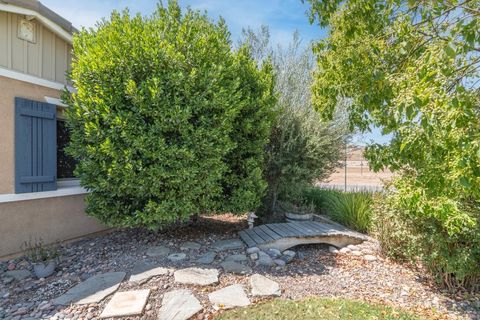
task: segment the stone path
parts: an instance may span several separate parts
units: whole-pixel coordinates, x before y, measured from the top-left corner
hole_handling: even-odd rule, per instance
[[[221,263],[221,265],[224,271],[229,273],[242,274],[248,274],[252,273],[252,268],[243,264],[233,261],[226,260],[225,262]]]
[[[215,309],[224,309],[236,307],[241,307],[249,305],[250,301],[245,292],[243,288],[240,284],[235,284],[213,292],[208,295],[210,301]]]
[[[255,274],[250,277],[251,294],[254,296],[280,296],[281,292],[279,284],[275,281],[271,280],[266,277],[259,274]]]
[[[170,248],[169,248],[165,246],[155,246],[149,248],[146,253],[148,257],[161,257],[168,256],[170,252]]]
[[[59,297],[52,302],[57,305],[67,305],[71,303],[78,304],[83,304],[98,303],[106,297],[116,291],[127,273],[124,272],[113,272],[109,273],[106,273],[94,276],[75,286]]]
[[[112,298],[108,303],[103,311],[100,316],[100,318],[119,317],[141,315],[147,302],[148,297],[150,293],[149,288],[144,290],[140,290],[123,292],[118,292],[114,294]]]
[[[172,291],[165,293],[162,302],[162,306],[159,312],[158,320],[185,320],[190,318],[194,315],[199,312],[203,309],[198,299],[189,291],[189,290],[182,289],[178,290]]]
[[[190,268],[186,268],[188,269],[183,269],[175,271],[174,274],[175,282],[185,284],[189,284],[203,286],[213,285],[218,283],[218,274],[219,274],[217,269],[212,269]]]
[[[111,272],[93,276],[71,288],[65,293],[54,300],[54,304],[67,305],[71,303],[78,304],[97,303],[114,293],[100,314],[100,318],[134,316],[143,314],[150,293],[150,289],[124,291],[115,293],[126,274],[125,272]],[[282,253],[275,249],[263,251],[257,248],[249,248],[241,253],[220,254],[222,252],[245,249],[242,241],[238,239],[228,239],[214,242],[211,247],[214,251],[208,251],[199,256],[195,261],[200,264],[210,265],[219,254],[224,260],[219,264],[225,273],[248,275],[254,272],[249,265],[249,261],[261,266],[282,266],[294,258],[296,252],[290,251]],[[204,286],[214,286],[219,284],[219,271],[215,268],[205,268],[193,267],[176,270],[167,268],[151,262],[140,261],[133,266],[128,283],[144,284],[154,277],[163,276],[167,277],[173,275],[174,283],[183,285]],[[193,316],[204,308],[191,290],[183,289],[177,289],[167,292],[163,295],[161,307],[158,313],[158,320],[186,320]],[[234,284],[209,293],[208,298],[214,309],[219,309],[245,306],[251,304],[242,284]],[[171,249],[166,246],[152,246],[146,252],[146,256],[157,259],[166,259],[175,263],[188,259],[187,253],[200,250],[201,244],[194,242],[188,241],[181,244],[180,249],[186,252],[171,253]],[[279,296],[281,292],[279,284],[259,274],[255,274],[250,277],[251,296]],[[31,275],[26,272],[12,272],[8,274],[13,278],[24,278]]]
[[[212,227],[210,221],[204,225],[209,229],[198,230],[198,226],[176,228],[175,232],[153,233],[138,231],[121,231],[86,240],[61,248],[61,255],[67,258],[61,260],[55,274],[45,279],[35,279],[30,272],[34,266],[23,257],[0,263],[0,319],[12,320],[29,319],[97,319],[115,314],[112,309],[119,314],[137,313],[127,317],[132,320],[147,319],[212,319],[217,313],[215,309],[256,302],[270,296],[280,296],[287,299],[302,299],[313,295],[326,296],[337,296],[355,299],[375,299],[401,308],[422,307],[461,314],[446,304],[452,304],[456,310],[468,310],[463,301],[457,301],[432,289],[425,284],[424,275],[381,258],[378,243],[372,240],[362,244],[341,249],[322,245],[299,247],[293,251],[261,250],[255,247],[248,248],[235,238],[230,225],[223,224]],[[196,280],[181,280],[182,273],[197,279],[198,272],[184,271],[192,268],[210,270],[214,274],[212,284],[194,284]],[[135,292],[149,289],[150,293],[144,302]],[[105,283],[115,271],[122,271],[115,281]],[[183,260],[172,262],[167,256],[181,254]],[[476,312],[468,311],[475,318]],[[123,300],[117,297],[127,295]],[[225,235],[232,238],[225,240]]]
[[[223,240],[215,242],[212,246],[215,251],[222,251],[240,249],[244,248],[244,243],[239,239],[226,239],[228,240]]]
[[[143,262],[138,262],[134,267],[132,271],[132,273],[129,279],[129,281],[138,282],[143,282],[155,276],[167,275],[169,274],[171,270],[167,269],[168,268],[161,267]]]

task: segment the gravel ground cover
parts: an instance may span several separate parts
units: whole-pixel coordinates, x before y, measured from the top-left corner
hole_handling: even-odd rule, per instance
[[[246,248],[218,251],[212,263],[198,264],[197,259],[207,253],[211,253],[216,241],[237,237],[238,231],[247,227],[244,217],[223,215],[214,217],[204,217],[194,224],[175,225],[159,232],[151,232],[139,229],[127,230],[116,230],[109,233],[66,244],[61,250],[61,261],[54,275],[45,279],[28,278],[18,281],[5,275],[10,270],[31,270],[31,264],[23,258],[0,262],[0,319],[97,319],[109,300],[110,296],[99,303],[84,305],[55,306],[52,301],[73,286],[97,274],[122,270],[128,274],[117,291],[150,289],[150,295],[143,315],[128,319],[157,319],[164,293],[177,289],[187,289],[193,292],[205,309],[193,319],[212,319],[219,311],[214,309],[208,299],[208,294],[229,285],[241,284],[250,295],[249,283],[250,275],[227,273],[222,271],[221,263],[233,255],[247,255]],[[282,299],[300,299],[316,295],[324,297],[342,297],[384,304],[412,311],[427,318],[446,319],[480,319],[480,297],[463,293],[449,294],[440,290],[419,270],[384,259],[380,254],[378,243],[372,239],[351,249],[335,250],[326,245],[308,245],[295,247],[296,257],[284,266],[258,266],[251,258],[238,262],[253,269],[253,273],[259,273],[280,284]],[[190,267],[213,268],[220,270],[219,284],[207,286],[188,285],[176,283],[171,273],[155,277],[139,282],[129,282],[128,278],[135,265],[140,262],[150,263],[174,270]],[[169,247],[168,255],[149,256],[146,251],[156,246]],[[184,252],[185,258],[172,262],[167,256]],[[249,296],[252,303],[268,299]],[[367,259],[368,255],[375,259]]]

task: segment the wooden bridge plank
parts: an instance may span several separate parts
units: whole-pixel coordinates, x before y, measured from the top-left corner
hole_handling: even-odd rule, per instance
[[[297,236],[297,232],[288,228],[285,227],[285,223],[277,223],[276,225],[275,223],[275,228],[279,229],[284,234],[281,234],[285,237],[292,237]]]
[[[263,239],[266,241],[264,242],[271,242],[275,240],[267,234],[260,228],[258,227],[256,227],[252,229],[255,232]]]
[[[311,221],[304,221],[306,222],[302,222],[302,225],[309,230],[316,233],[318,235],[324,235],[328,233],[328,231],[324,228],[315,224],[315,222]]]
[[[242,240],[247,243],[248,246],[251,247],[256,246],[256,242],[244,231],[243,230],[239,232],[239,235]]]
[[[240,231],[238,236],[249,246],[258,246],[261,248],[268,248],[273,247],[278,249],[285,250],[293,246],[304,243],[333,243],[339,246],[344,246],[348,244],[357,244],[367,239],[365,236],[359,233],[335,224],[318,222],[319,221],[306,221],[302,222],[278,223],[261,225],[254,228]],[[329,236],[333,238],[328,239]]]
[[[313,231],[304,225],[302,225],[301,223],[293,222],[292,222],[288,224],[293,228],[297,229],[301,235],[308,236],[315,236],[319,233],[314,231]]]
[[[297,237],[301,237],[303,236],[302,232],[291,226],[290,223],[285,223],[280,226],[280,227],[284,229],[288,233],[292,236]]]
[[[278,226],[278,224],[267,224],[267,226],[278,234],[282,236],[282,238],[284,237],[288,237],[288,235],[283,229]]]
[[[252,229],[246,230],[247,234],[257,243],[255,244],[263,244],[266,242],[253,231],[255,228]]]
[[[268,227],[269,226],[264,225],[261,225],[257,227],[259,228],[269,235],[269,236],[275,240],[281,239],[282,237],[282,236],[278,234],[273,230]]]
[[[314,230],[319,232],[323,234],[328,232],[328,228],[325,227],[320,224],[317,223],[313,221],[309,221],[309,222],[305,223]]]
[[[280,230],[282,234],[283,237],[295,237],[296,235],[296,233],[289,228],[285,228],[285,223],[276,223],[272,224],[270,228],[271,228],[274,230]]]

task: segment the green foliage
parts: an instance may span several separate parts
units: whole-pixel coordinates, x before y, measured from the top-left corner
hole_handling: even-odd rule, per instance
[[[386,134],[392,134],[393,138],[388,145],[371,145],[365,154],[375,170],[387,167],[399,176],[392,186],[394,191],[386,196],[393,219],[407,219],[406,225],[413,226],[408,237],[420,239],[418,255],[447,286],[461,285],[468,282],[472,286],[478,286],[478,266],[480,262],[478,243],[480,192],[480,121],[480,100],[478,86],[480,63],[480,1],[394,1],[369,0],[329,1],[309,0],[312,6],[311,17],[329,28],[329,36],[315,45],[318,67],[314,76],[312,103],[326,119],[331,118],[339,99],[349,99],[349,121],[352,126],[364,131],[373,126],[381,127]]]
[[[57,259],[60,255],[58,249],[58,245],[52,245],[47,248],[44,243],[42,239],[37,240],[33,241],[30,239],[29,241],[25,241],[20,248],[25,252],[25,256],[33,263],[42,263],[47,262],[51,260]]]
[[[316,297],[298,301],[277,299],[245,308],[241,308],[225,312],[217,318],[221,320],[247,319],[262,320],[289,320],[294,319],[315,320],[319,319],[328,320],[361,320],[365,319],[404,320],[420,319],[412,314],[386,306],[344,299],[320,298]]]
[[[267,186],[260,173],[264,162],[262,151],[268,140],[273,115],[272,108],[274,103],[272,67],[266,62],[260,70],[250,56],[248,47],[232,50],[228,31],[222,19],[216,25],[203,13],[189,9],[182,13],[176,1],[170,1],[167,8],[159,5],[155,13],[149,17],[131,16],[128,11],[112,13],[110,19],[100,21],[95,29],[83,30],[74,37],[74,54],[71,77],[77,92],[65,97],[70,107],[67,113],[72,139],[69,152],[80,161],[75,173],[81,178],[81,184],[91,191],[87,196],[87,213],[112,226],[144,226],[155,228],[173,221],[186,219],[193,214],[213,212],[227,209],[234,212],[243,212],[256,209]]]
[[[378,199],[375,210],[374,219],[375,232],[380,241],[385,252],[393,257],[414,262],[420,259],[437,275],[439,280],[452,289],[459,286],[476,290],[480,290],[480,215],[474,203],[460,203],[448,198],[426,196],[413,187],[413,181],[408,181],[404,178],[394,183],[400,187],[396,192],[390,191],[383,199]],[[477,221],[473,224],[468,224],[472,217]]]
[[[332,192],[338,192],[338,191],[322,189],[317,187],[304,188],[302,197],[305,199],[307,203],[311,203],[314,207],[316,213],[323,214],[326,209],[326,204],[327,200]]]
[[[341,192],[332,190],[328,190],[324,195],[324,206],[328,215],[334,220],[348,227],[356,230],[360,232],[368,232],[371,230],[373,211],[372,212],[373,195],[372,193],[363,191],[355,192]]]
[[[269,142],[266,148],[266,166],[264,172],[268,185],[268,192],[266,196],[260,213],[268,216],[274,212],[277,200],[293,190],[300,189],[304,186],[325,178],[333,171],[342,155],[344,144],[348,136],[349,131],[342,112],[338,112],[334,120],[320,125],[320,115],[312,109],[310,101],[310,87],[312,80],[311,74],[314,67],[314,61],[310,49],[302,47],[298,34],[294,34],[293,39],[287,48],[278,47],[275,51],[269,47],[269,39],[268,28],[264,27],[257,33],[249,29],[244,31],[244,41],[255,54],[256,59],[260,61],[270,57],[274,67],[276,75],[275,91],[278,95],[278,101],[275,108],[277,116],[272,129]]]

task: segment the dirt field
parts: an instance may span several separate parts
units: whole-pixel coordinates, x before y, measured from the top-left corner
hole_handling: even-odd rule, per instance
[[[376,173],[369,170],[368,165],[364,165],[363,167],[357,166],[349,166],[347,162],[347,185],[354,185],[377,186],[382,186],[384,181],[388,180],[394,175],[388,171],[380,172]],[[344,168],[340,168],[328,178],[327,181],[322,182],[328,184],[340,185],[344,185],[345,181],[345,172]]]
[[[363,147],[350,147],[347,159],[347,170],[346,174],[347,178],[347,186],[352,186],[381,187],[384,181],[387,181],[393,177],[393,174],[389,171],[384,171],[376,173],[371,171],[366,160],[363,156]],[[320,185],[331,186],[345,186],[345,167],[340,167],[327,179],[319,183]]]

